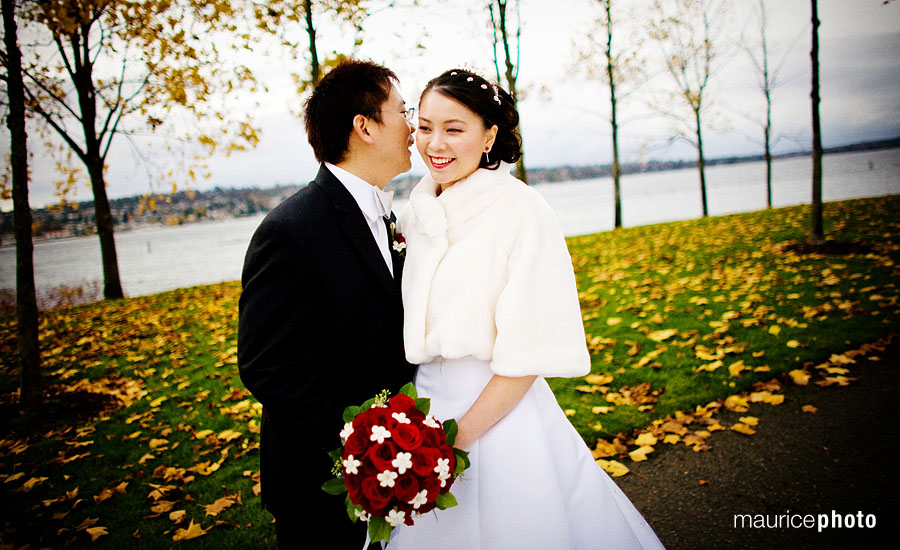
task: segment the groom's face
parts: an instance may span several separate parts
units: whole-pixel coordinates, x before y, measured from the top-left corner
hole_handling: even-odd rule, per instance
[[[381,105],[381,122],[373,124],[373,134],[384,169],[391,172],[390,178],[407,171],[411,168],[411,150],[414,128],[406,119],[406,108],[405,103],[396,86],[392,85],[388,99]]]

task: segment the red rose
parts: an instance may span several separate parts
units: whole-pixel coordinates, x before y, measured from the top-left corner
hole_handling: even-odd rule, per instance
[[[401,503],[406,504],[414,498],[419,491],[419,481],[415,476],[409,473],[401,475],[395,482],[395,485],[393,489],[393,494]]]
[[[433,448],[439,448],[446,444],[446,435],[443,430],[444,429],[433,428],[425,426],[422,429],[424,440],[423,444]]]
[[[440,494],[442,490],[441,483],[435,473],[434,476],[422,480],[420,484],[420,490],[427,490],[426,499],[429,504],[434,503],[437,498]]]
[[[364,498],[361,504],[366,511],[371,514],[377,516],[381,516],[383,510],[387,505],[391,499],[392,493],[391,489],[386,487],[382,487],[379,482],[375,477],[365,477],[361,483],[361,492]]]
[[[391,418],[389,410],[383,407],[375,407],[366,410],[358,414],[354,419],[352,423],[354,430],[358,430],[370,435],[372,426],[380,425],[386,428]]]
[[[348,490],[348,495],[352,503],[356,504],[360,504],[362,495],[361,490],[361,483],[362,479],[360,475],[345,474],[344,478],[345,484]]]
[[[456,464],[456,456],[451,446],[445,444],[438,448],[442,458],[449,459],[449,470],[451,473],[455,470]]]
[[[424,439],[420,429],[411,423],[407,424],[399,423],[392,429],[392,438],[398,447],[404,450],[411,451],[418,449],[421,445]]]
[[[420,426],[426,418],[426,415],[417,409],[413,408],[410,412],[407,413],[407,417],[411,420],[411,422],[417,426]]]
[[[359,431],[368,433],[370,431],[372,424],[372,416],[366,413],[370,411],[365,411],[360,413],[353,419],[352,424],[355,431]]]
[[[348,438],[343,447],[342,455],[345,459],[350,454],[351,454],[358,458],[364,454],[372,442],[370,441],[367,433],[359,430],[355,430]]]
[[[380,444],[376,443],[369,450],[366,455],[376,469],[380,472],[386,470],[392,470],[394,469],[391,463],[396,457],[397,449],[395,445],[389,440],[384,441],[386,442]]]
[[[407,395],[403,394],[399,394],[390,398],[389,402],[390,408],[399,413],[400,412],[405,413],[408,417],[412,411],[416,409],[415,401]]]
[[[413,466],[412,468],[415,474],[423,478],[436,477],[434,469],[437,464],[437,459],[441,457],[440,453],[435,449],[423,446],[420,446],[412,457]]]

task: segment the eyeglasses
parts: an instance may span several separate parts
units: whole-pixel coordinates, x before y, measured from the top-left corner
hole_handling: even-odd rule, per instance
[[[416,110],[415,106],[410,108],[406,109],[403,113],[407,121],[407,122],[411,123],[414,122],[416,115]]]

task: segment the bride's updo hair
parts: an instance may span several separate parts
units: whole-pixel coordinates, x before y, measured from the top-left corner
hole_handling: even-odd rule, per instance
[[[429,81],[420,98],[420,103],[428,92],[437,92],[460,103],[478,115],[483,121],[486,129],[496,124],[498,131],[493,146],[487,157],[483,154],[478,168],[496,170],[502,161],[514,164],[521,156],[521,140],[518,129],[519,117],[512,98],[508,92],[477,74],[465,69],[452,69]]]

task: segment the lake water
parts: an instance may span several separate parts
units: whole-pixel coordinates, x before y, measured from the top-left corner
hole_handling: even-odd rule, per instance
[[[239,279],[244,255],[250,239],[263,216],[205,222],[179,226],[146,228],[115,234],[123,291],[129,296],[145,295],[181,287]],[[702,216],[697,169],[678,170],[622,176],[622,225],[630,226],[697,218]],[[827,155],[823,158],[823,197],[825,201],[900,194],[900,149]],[[610,177],[562,183],[534,185],[556,211],[565,234],[570,236],[613,229],[613,191]],[[48,289],[63,285],[73,286],[102,280],[99,239],[95,236],[36,242],[34,255],[36,284],[39,289]],[[765,209],[765,166],[762,162],[707,167],[708,208],[711,216]],[[809,203],[811,199],[811,160],[807,156],[780,160],[773,162],[773,203],[775,207]],[[15,248],[9,244],[0,248],[0,289],[15,289]],[[397,200],[393,209],[398,212],[405,201]]]

